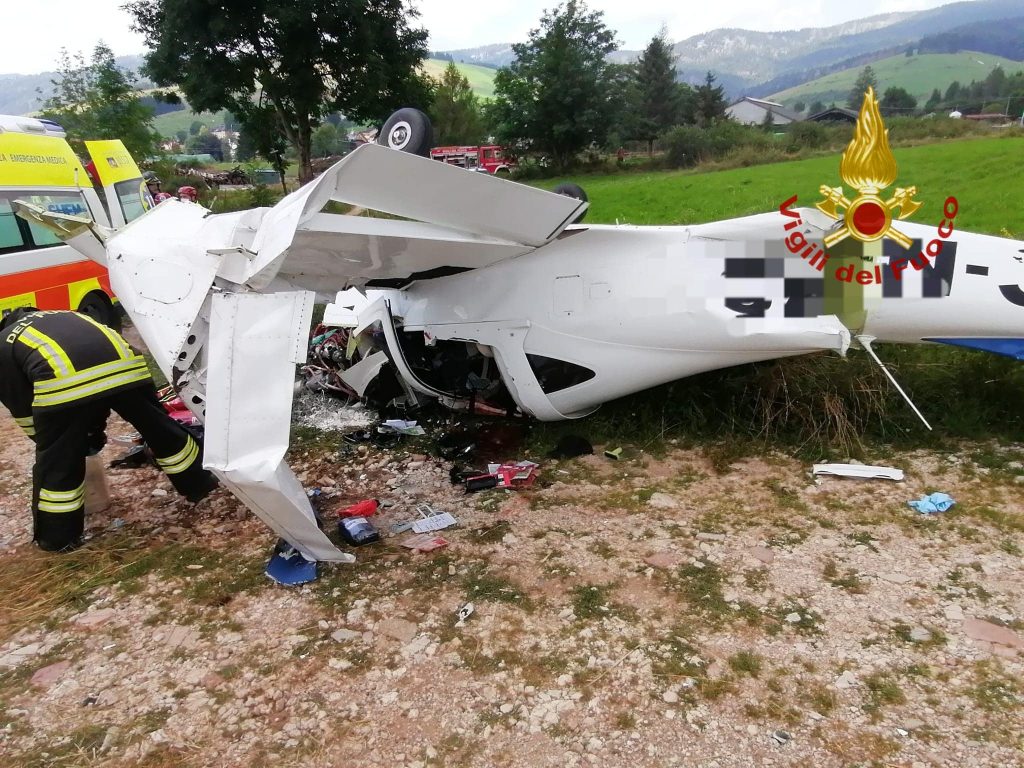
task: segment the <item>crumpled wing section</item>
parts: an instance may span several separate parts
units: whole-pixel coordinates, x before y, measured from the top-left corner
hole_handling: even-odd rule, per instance
[[[342,233],[348,231],[363,238],[381,235],[414,239],[418,237],[470,242],[482,247],[477,260],[463,260],[463,268],[483,267],[497,260],[494,246],[504,247],[503,259],[549,243],[588,206],[586,202],[447,165],[436,161],[369,143],[358,148],[314,181],[287,196],[264,216],[251,249],[256,252],[248,284],[257,291],[269,285],[278,272],[293,273],[286,263],[293,259],[303,263],[323,252],[323,240],[307,237],[299,233]],[[332,200],[435,226],[437,230],[402,230],[403,222],[320,214],[326,204]],[[431,268],[414,249],[404,258],[390,260],[391,268],[375,273],[374,277],[402,278]],[[367,252],[372,246],[345,244],[330,246],[337,261],[336,279],[359,270],[345,265],[346,248]]]
[[[338,550],[320,530],[306,494],[283,458],[288,447],[295,364],[305,362],[307,333],[313,307],[313,294],[304,292],[264,294],[214,294],[212,301],[208,355],[206,427],[204,466],[215,471],[236,496],[279,535],[289,541],[309,560],[351,562],[355,558]]]

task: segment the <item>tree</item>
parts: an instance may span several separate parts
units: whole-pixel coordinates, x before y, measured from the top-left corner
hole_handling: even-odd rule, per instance
[[[877,78],[871,66],[867,65],[859,74],[848,96],[847,105],[850,109],[859,110],[862,104],[865,94],[869,87],[874,88],[877,93],[878,87]]]
[[[224,159],[223,145],[220,138],[214,134],[208,131],[203,131],[194,136],[190,137],[186,145],[187,152],[195,154],[209,154],[219,161]]]
[[[931,112],[938,108],[942,101],[942,95],[939,89],[935,87],[925,105],[925,110]]]
[[[888,87],[884,93],[880,102],[880,106],[881,110],[884,115],[906,115],[913,112],[916,108],[917,103],[916,98],[903,88],[899,87]]]
[[[774,115],[770,106],[765,113],[760,124],[760,128],[767,133],[773,133],[775,129]]]
[[[338,132],[334,125],[328,122],[322,124],[313,132],[311,140],[311,153],[313,157],[320,158],[332,155],[337,154],[338,150]]]
[[[947,88],[944,97],[945,102],[951,102],[961,96],[961,86],[958,81],[954,80]]]
[[[825,106],[823,102],[819,100],[815,100],[810,106],[808,111],[810,115],[816,114],[825,110]]]
[[[436,143],[440,145],[453,144],[478,144],[484,136],[483,120],[479,102],[472,90],[469,81],[450,60],[440,79],[436,82],[431,113]]]
[[[794,103],[794,111],[797,113],[802,113],[806,110],[806,105],[804,101],[798,101]]]
[[[354,121],[377,123],[399,106],[427,106],[429,89],[417,69],[427,54],[427,31],[408,26],[417,14],[400,0],[302,0],[258,0],[254,2],[210,2],[206,0],[131,0],[126,6],[133,18],[133,28],[144,35],[151,52],[146,57],[146,71],[157,84],[178,85],[195,111],[230,109],[243,125],[253,126],[254,120],[270,118],[272,127],[294,147],[299,158],[301,182],[311,179],[311,133],[328,113],[339,110]]]
[[[676,84],[676,70],[671,46],[666,39],[667,31],[663,28],[659,34],[653,38],[640,56],[636,66],[636,79],[639,98],[636,137],[648,142],[648,155],[653,154],[653,141],[671,127],[679,123],[680,103],[680,93]]]
[[[185,130],[180,130],[175,133],[176,139],[183,147],[189,137],[189,133]]]
[[[63,126],[73,146],[80,152],[84,149],[81,143],[86,140],[109,139],[120,139],[134,158],[142,160],[154,154],[160,138],[152,126],[153,110],[142,104],[133,84],[133,72],[117,67],[111,48],[101,43],[94,48],[91,61],[87,64],[81,54],[72,57],[66,50],[62,50],[57,79],[51,80],[55,94],[43,103],[42,116],[54,120]]]
[[[527,42],[512,45],[516,60],[507,67],[499,69],[495,77],[495,106],[492,113],[497,122],[497,133],[502,140],[509,143],[522,142],[540,151],[549,153],[556,167],[562,170],[570,165],[579,151],[593,142],[603,143],[614,108],[607,97],[611,72],[606,56],[617,48],[613,32],[604,25],[602,11],[590,12],[582,0],[570,0],[542,16],[539,28],[531,30]]]
[[[715,86],[715,76],[708,70],[704,82],[695,89],[695,119],[699,125],[706,126],[717,120],[724,118],[727,105],[723,86]]]

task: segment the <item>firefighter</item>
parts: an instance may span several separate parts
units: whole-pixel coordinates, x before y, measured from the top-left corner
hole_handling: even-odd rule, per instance
[[[136,353],[118,333],[86,316],[72,311],[41,311],[28,306],[6,314],[0,322],[0,401],[10,410],[17,423],[37,445],[33,475],[33,539],[42,550],[67,551],[80,545],[84,527],[85,455],[99,450],[105,442],[104,428],[111,409],[136,428],[177,491],[193,503],[203,499],[216,485],[216,478],[202,467],[201,447],[190,433],[168,416],[160,404],[145,359]]]

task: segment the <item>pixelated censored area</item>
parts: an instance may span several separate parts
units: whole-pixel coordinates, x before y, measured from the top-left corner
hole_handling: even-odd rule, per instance
[[[782,240],[729,243],[724,257],[721,275],[723,279],[722,298],[725,308],[740,318],[764,317],[811,318],[837,313],[830,310],[852,304],[855,310],[880,299],[925,298],[941,298],[949,295],[954,275],[957,245],[955,241],[945,241],[941,252],[921,270],[911,267],[895,271],[891,265],[901,259],[909,259],[922,252],[925,243],[917,239],[908,250],[889,240],[883,241],[881,257],[867,252],[878,247],[852,241],[842,244],[843,260],[832,259],[820,270],[798,255],[791,253]],[[842,282],[836,273],[841,264],[848,264],[852,261],[857,269],[874,270],[878,265],[882,285],[857,286],[854,282],[838,299],[839,307],[831,304],[826,308],[826,281]],[[987,268],[968,265],[968,274],[987,274]],[[808,239],[808,243],[824,248],[821,240]],[[716,254],[708,253],[709,258],[716,259]]]

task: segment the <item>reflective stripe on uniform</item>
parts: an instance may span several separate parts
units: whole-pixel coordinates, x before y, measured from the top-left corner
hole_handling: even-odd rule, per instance
[[[35,395],[45,394],[64,390],[89,383],[99,378],[118,374],[146,364],[144,358],[136,357],[132,359],[120,359],[88,368],[69,376],[35,382],[33,388]]]
[[[77,511],[84,504],[85,488],[84,483],[76,489],[69,491],[51,491],[44,488],[40,488],[38,507],[40,511],[52,513],[64,513]]]
[[[15,421],[20,428],[29,436],[34,436],[35,434],[34,423],[32,415],[25,417],[16,417]]]
[[[118,375],[109,376],[84,384],[56,392],[37,394],[32,401],[33,408],[42,408],[66,404],[81,399],[93,396],[113,389],[131,384],[150,380],[150,375],[144,359],[138,357],[138,361],[123,361],[130,366],[125,372]]]
[[[187,436],[187,441],[182,450],[170,457],[164,458],[157,458],[157,463],[167,475],[176,474],[182,472],[189,468],[199,456],[199,448],[197,443],[193,440],[191,436]]]
[[[30,326],[25,328],[17,337],[17,341],[21,342],[30,348],[39,352],[47,362],[57,377],[67,377],[75,372],[73,365],[63,350],[53,339]]]

